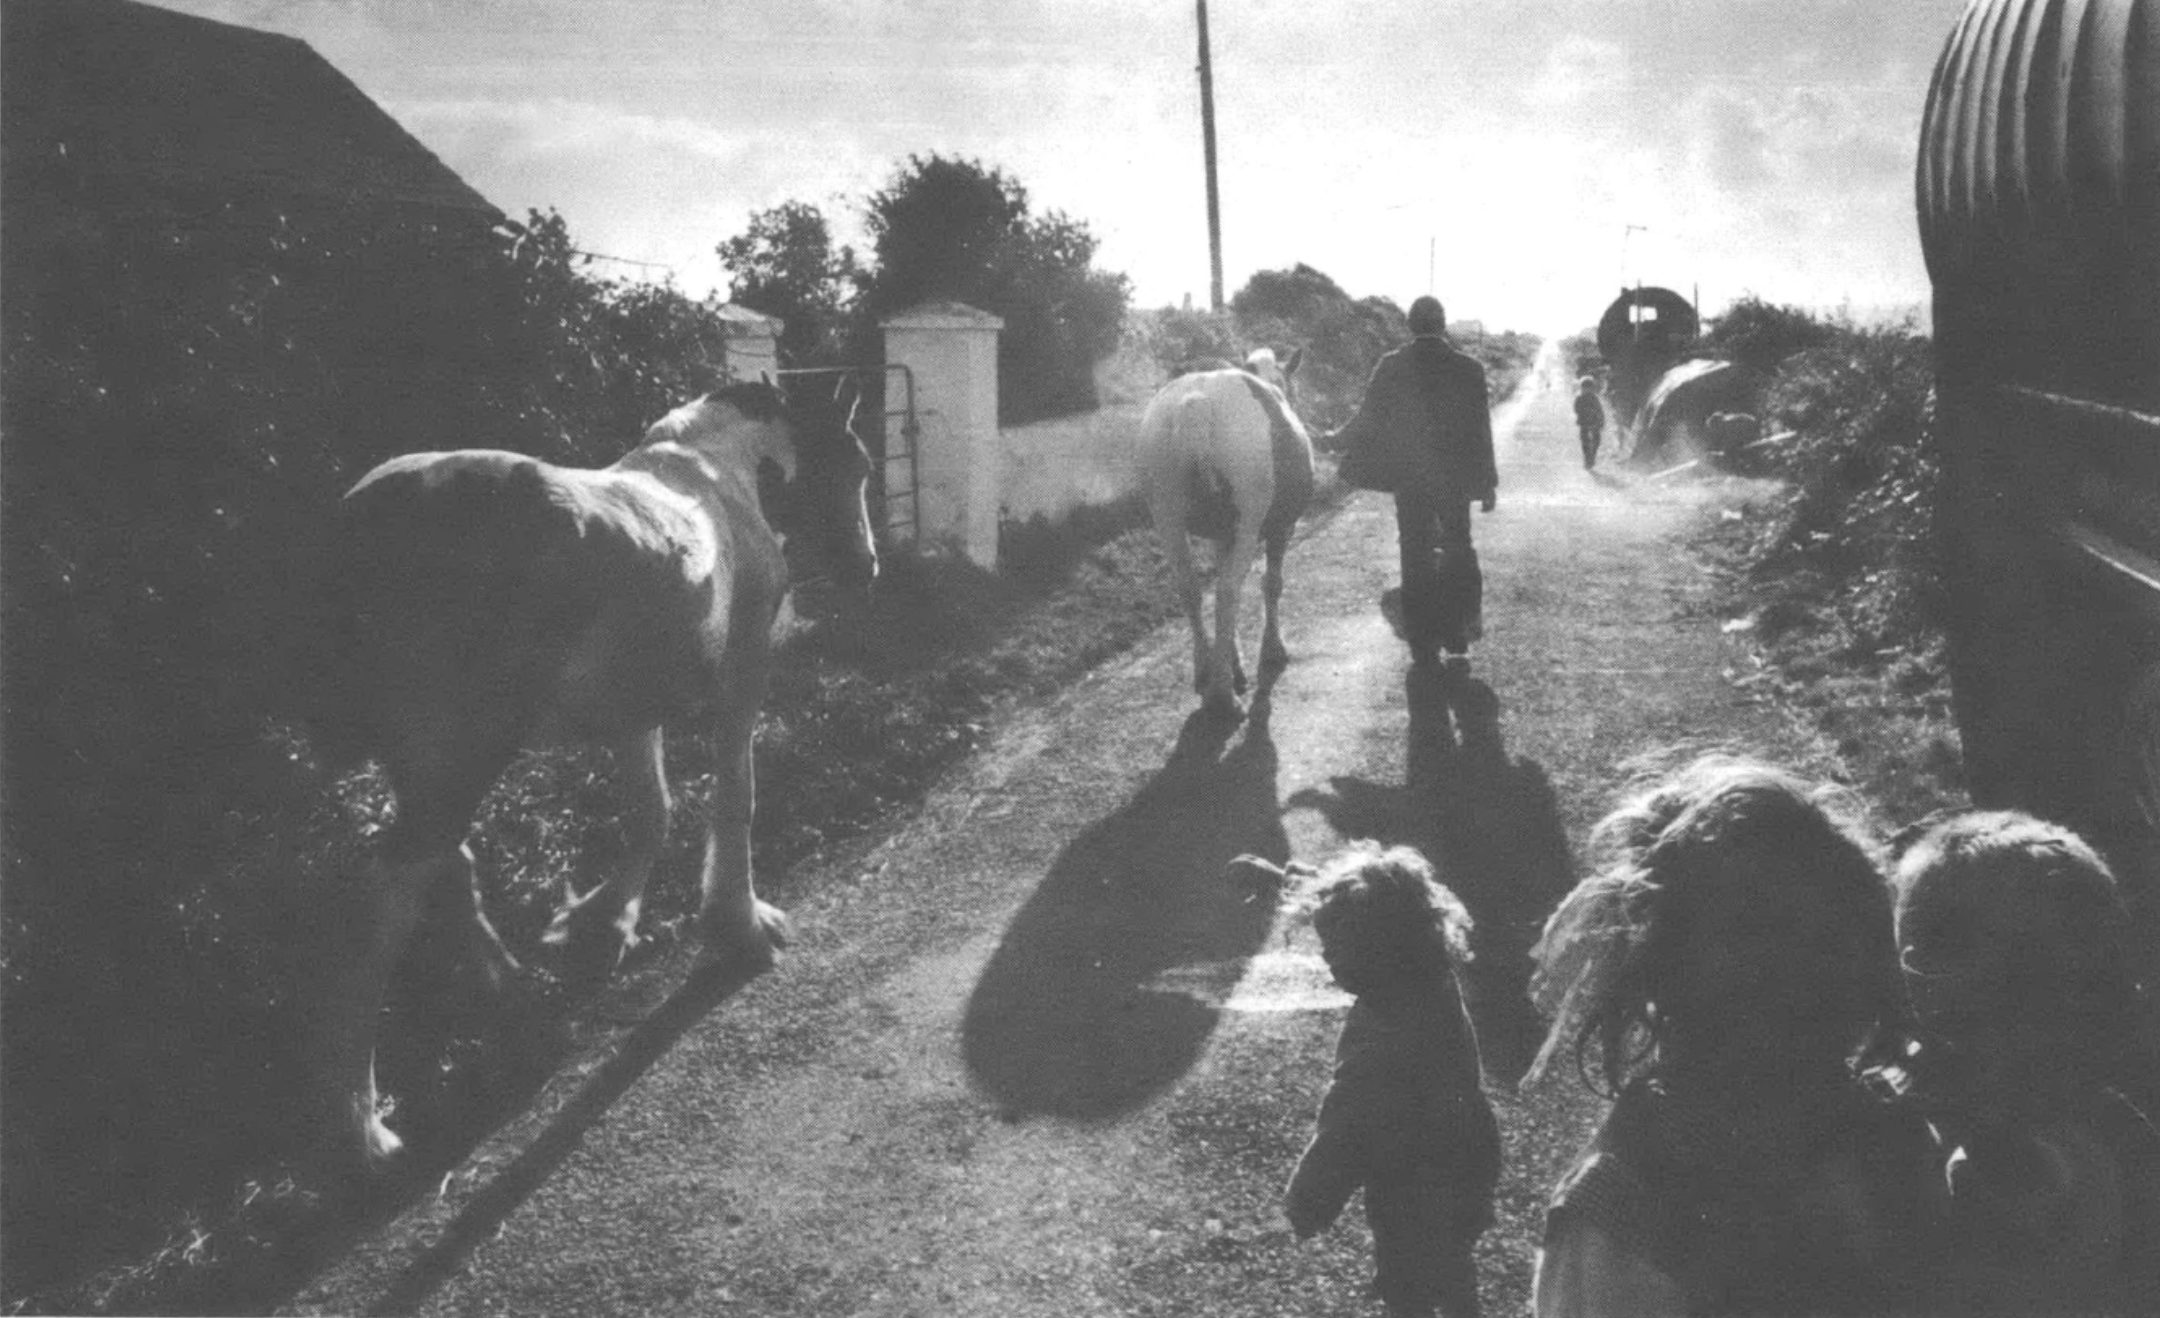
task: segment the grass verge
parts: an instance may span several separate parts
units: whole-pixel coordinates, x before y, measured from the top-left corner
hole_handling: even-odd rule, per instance
[[[1710,605],[1735,653],[1731,676],[1737,685],[1782,709],[1814,735],[1823,771],[1864,793],[1882,822],[1895,828],[1935,811],[1967,805],[1958,735],[1950,715],[1950,691],[1940,635],[1922,631],[1890,644],[1870,624],[1866,604],[1829,576],[1789,560],[1764,561],[1757,553],[1767,530],[1783,515],[1782,495],[1754,482],[1735,482],[1736,496],[1697,527],[1690,548],[1712,571],[1717,585]]]

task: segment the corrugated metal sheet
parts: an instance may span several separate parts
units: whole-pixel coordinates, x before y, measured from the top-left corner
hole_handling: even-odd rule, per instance
[[[1936,68],[1925,114],[1916,177],[1922,241],[1936,293],[1936,329],[1948,362],[2074,393],[2150,407],[2160,404],[2160,0],[1975,0],[1952,32]]]

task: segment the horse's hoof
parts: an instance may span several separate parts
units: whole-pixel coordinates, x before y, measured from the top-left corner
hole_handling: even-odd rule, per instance
[[[723,973],[747,980],[766,973],[777,964],[777,952],[792,940],[792,923],[784,913],[762,901],[754,901],[750,921],[732,922],[725,928],[705,923],[700,932],[701,946],[696,965],[700,973]]]
[[[754,912],[758,925],[772,948],[777,949],[787,947],[793,936],[792,923],[788,916],[777,908],[761,901],[753,901]]]
[[[365,1136],[364,1165],[371,1177],[385,1174],[399,1166],[405,1148],[404,1143],[379,1117],[370,1117]]]

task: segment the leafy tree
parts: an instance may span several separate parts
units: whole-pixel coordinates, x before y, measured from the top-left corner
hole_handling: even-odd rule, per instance
[[[961,301],[1000,316],[1007,324],[1000,338],[1000,421],[1010,424],[1095,406],[1093,364],[1115,347],[1131,292],[1126,276],[1094,269],[1097,241],[1084,223],[1057,212],[1033,217],[1025,187],[996,167],[935,155],[910,157],[886,188],[869,198],[866,219],[873,241],[875,268],[863,281],[860,314],[866,327],[919,302]]]
[[[994,272],[1002,286],[993,308],[1007,319],[1000,350],[1000,377],[1010,382],[1014,397],[1008,412],[1016,419],[1089,410],[1099,404],[1092,366],[1117,348],[1130,295],[1129,280],[1123,275],[1096,270],[1092,264],[1098,242],[1084,224],[1059,212],[1032,219],[998,253]]]
[[[779,343],[786,362],[798,366],[833,364],[842,358],[847,334],[847,311],[864,276],[852,247],[834,244],[829,223],[820,208],[810,203],[790,201],[752,215],[748,231],[722,242],[717,249],[721,262],[731,275],[730,300],[739,305],[781,318],[785,326]]]
[[[1340,314],[1353,300],[1327,275],[1302,262],[1289,270],[1256,272],[1231,299],[1231,309],[1243,324],[1271,319],[1305,325]]]
[[[1299,391],[1308,419],[1325,431],[1341,425],[1352,415],[1374,364],[1383,353],[1407,337],[1403,313],[1385,298],[1352,299],[1332,278],[1302,262],[1288,270],[1258,271],[1231,298],[1230,305],[1242,339],[1283,349],[1303,346],[1307,355],[1299,373]]]
[[[997,169],[933,154],[927,159],[913,155],[887,186],[869,198],[866,216],[877,264],[863,291],[863,311],[873,322],[908,307],[931,300],[957,300],[995,312],[1004,281],[995,270],[999,259],[1024,231],[1029,204],[1026,188]]]

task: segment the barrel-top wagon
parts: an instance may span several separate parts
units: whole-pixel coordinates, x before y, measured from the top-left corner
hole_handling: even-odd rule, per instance
[[[2160,830],[2160,4],[2150,0],[1974,0],[1948,39],[1935,72],[1922,127],[1916,178],[1920,233],[1932,282],[1937,385],[1935,427],[1945,481],[1937,519],[1948,589],[1951,678],[1972,795],[1982,804],[2026,807],[2083,828],[2150,883]]]

